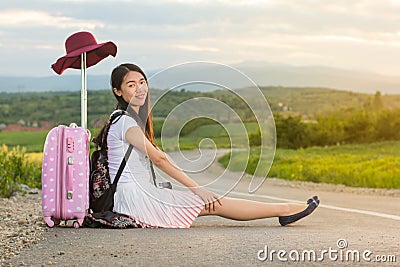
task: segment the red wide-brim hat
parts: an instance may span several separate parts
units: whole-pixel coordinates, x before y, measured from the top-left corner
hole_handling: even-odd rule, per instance
[[[86,68],[94,65],[110,55],[115,57],[117,52],[117,48],[115,44],[111,41],[103,43],[98,44],[96,40],[92,34],[88,32],[77,32],[68,37],[65,42],[66,55],[58,59],[55,63],[51,65],[52,69],[58,74],[61,75],[67,68],[80,69],[81,67],[81,61],[80,57],[82,53],[86,52]]]

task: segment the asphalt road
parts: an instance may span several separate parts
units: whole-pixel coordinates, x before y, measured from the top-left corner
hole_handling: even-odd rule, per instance
[[[123,230],[56,227],[45,233],[46,240],[22,251],[20,255],[6,264],[16,266],[22,265],[37,266],[49,265],[64,266],[251,266],[296,266],[400,266],[400,197],[380,196],[369,194],[353,194],[331,190],[321,190],[316,187],[298,187],[272,179],[266,181],[257,192],[250,195],[247,191],[250,177],[244,177],[229,194],[230,197],[238,197],[267,202],[303,201],[316,194],[321,200],[321,205],[312,215],[291,226],[281,227],[276,218],[264,219],[252,221],[234,221],[213,216],[198,217],[190,229],[127,229]],[[225,171],[214,165],[200,173],[190,175],[202,184],[212,182]],[[224,178],[208,186],[221,194],[227,191],[227,181],[238,178],[238,173],[225,172]],[[205,161],[213,157],[211,153],[200,160],[189,163],[185,166],[194,169],[207,165]],[[190,152],[189,158],[196,159],[196,153]],[[175,160],[183,169],[182,158]]]

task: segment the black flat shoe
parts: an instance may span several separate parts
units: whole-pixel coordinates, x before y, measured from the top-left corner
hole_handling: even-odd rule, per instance
[[[320,201],[317,196],[315,196],[307,200],[308,207],[304,210],[298,213],[286,216],[280,216],[279,219],[279,223],[283,226],[290,224],[299,220],[311,214],[318,206],[320,202]]]

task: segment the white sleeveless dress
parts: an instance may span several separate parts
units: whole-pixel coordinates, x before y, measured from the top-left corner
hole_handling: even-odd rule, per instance
[[[151,175],[149,161],[147,155],[134,147],[120,178],[114,197],[114,211],[133,217],[137,223],[146,228],[189,228],[204,206],[204,201],[199,197],[190,191],[183,191],[171,189],[162,189],[155,187]],[[132,117],[124,115],[116,122],[110,126],[107,140],[108,146],[108,151],[109,169],[111,181],[113,181],[124,156],[129,146],[129,144],[125,138],[125,133],[130,127],[137,126],[136,122]]]

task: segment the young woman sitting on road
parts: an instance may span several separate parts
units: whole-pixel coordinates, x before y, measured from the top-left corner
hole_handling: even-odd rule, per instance
[[[143,227],[182,228],[189,228],[197,216],[216,215],[235,220],[251,220],[265,218],[278,217],[280,224],[285,225],[290,224],[312,213],[319,204],[318,197],[314,196],[304,204],[290,203],[266,203],[226,197],[221,197],[203,188],[171,162],[163,151],[158,148],[155,142],[150,111],[150,104],[149,89],[145,73],[137,66],[133,64],[121,64],[112,71],[111,80],[112,91],[117,101],[117,110],[126,110],[130,116],[123,116],[114,123],[105,125],[96,140],[103,140],[108,148],[109,171],[112,182],[130,143],[134,146],[132,151],[118,183],[114,199],[114,211],[131,216]],[[151,175],[149,169],[149,159],[161,170],[191,190],[185,191],[158,188],[151,182]]]

